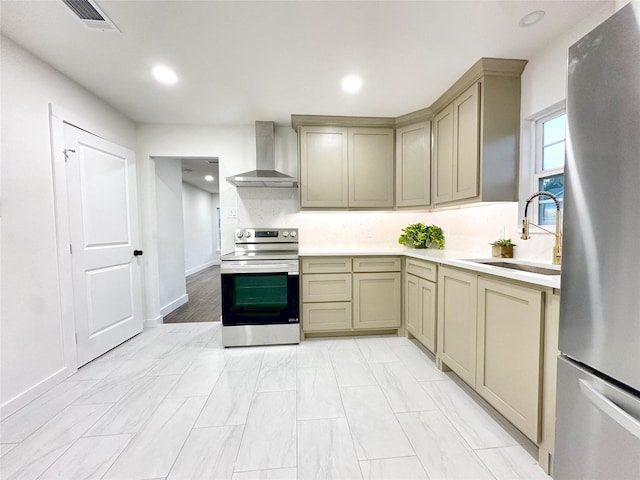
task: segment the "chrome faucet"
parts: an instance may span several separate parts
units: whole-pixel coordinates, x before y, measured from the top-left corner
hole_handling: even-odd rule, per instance
[[[552,264],[561,265],[562,253],[562,237],[560,204],[556,196],[546,191],[540,191],[531,195],[526,201],[522,226],[522,232],[521,239],[526,240],[530,239],[529,230],[529,226],[532,225],[537,227],[555,236],[555,240],[553,248],[553,255]],[[538,225],[532,223],[528,220],[527,215],[529,204],[533,199],[541,196],[547,196],[553,200],[556,206],[556,231],[552,232]]]

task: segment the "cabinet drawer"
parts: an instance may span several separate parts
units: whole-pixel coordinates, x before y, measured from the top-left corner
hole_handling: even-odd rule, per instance
[[[343,274],[311,274],[303,275],[302,280],[302,294],[303,302],[329,302],[350,301],[352,292],[352,276],[348,273]]]
[[[338,273],[351,272],[351,257],[303,257],[301,260],[302,273]]]
[[[347,330],[351,329],[352,323],[352,306],[351,302],[330,302],[326,303],[303,303],[302,314],[303,331],[308,332],[330,331],[341,330]]]
[[[406,272],[429,281],[436,282],[437,280],[437,265],[430,262],[407,258],[406,261]]]
[[[401,269],[401,257],[355,257],[353,260],[353,272],[399,272]]]

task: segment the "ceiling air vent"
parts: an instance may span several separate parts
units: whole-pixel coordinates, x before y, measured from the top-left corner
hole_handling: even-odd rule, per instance
[[[64,4],[68,6],[73,13],[83,24],[87,28],[91,30],[98,30],[108,32],[121,32],[116,26],[106,15],[93,0],[62,0]]]

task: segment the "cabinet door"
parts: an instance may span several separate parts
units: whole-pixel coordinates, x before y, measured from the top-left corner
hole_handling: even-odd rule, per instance
[[[420,335],[420,327],[419,329],[421,315],[420,308],[420,279],[413,275],[405,275],[404,293],[405,301],[404,308],[405,324],[408,331],[416,338]]]
[[[539,440],[541,361],[542,346],[541,341],[543,293],[539,290],[492,279],[480,278],[478,282],[479,312],[478,317],[477,390],[485,399],[534,442]]]
[[[440,267],[438,278],[438,307],[437,344],[438,354],[442,361],[467,383],[475,388],[476,374],[476,333],[477,311],[477,276],[458,270],[445,267]]]
[[[401,273],[353,273],[353,329],[365,329],[398,328],[401,324]]]
[[[433,196],[434,203],[440,203],[451,201],[453,197],[453,182],[454,144],[454,131],[453,104],[450,104],[434,118],[434,186],[434,192]]]
[[[348,128],[348,153],[349,203],[349,207],[392,207],[394,199],[393,190],[393,163],[394,159],[393,138],[393,129],[381,128]]]
[[[480,157],[479,153],[480,129],[479,106],[480,84],[476,83],[453,101],[454,133],[453,189],[452,199],[457,200],[475,197],[479,195],[479,171]]]
[[[417,336],[418,340],[434,354],[436,351],[436,322],[437,314],[437,288],[435,283],[421,279],[420,278],[419,285],[420,319],[419,324],[419,332]]]
[[[417,124],[403,127],[396,130],[396,206],[403,207],[426,206],[430,205],[430,172],[431,168],[430,155],[430,122],[423,122]]]
[[[336,127],[301,127],[299,132],[300,158],[300,207],[322,207],[327,208],[348,207],[348,145],[347,129]]]

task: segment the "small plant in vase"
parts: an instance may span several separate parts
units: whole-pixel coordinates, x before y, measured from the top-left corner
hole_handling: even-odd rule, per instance
[[[492,247],[492,257],[499,258],[513,258],[513,248],[517,244],[512,243],[510,238],[508,239],[500,239],[495,241],[491,243]]]

